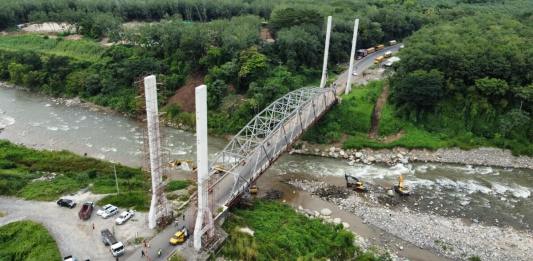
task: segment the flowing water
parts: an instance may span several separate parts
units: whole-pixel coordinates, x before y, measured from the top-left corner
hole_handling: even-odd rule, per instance
[[[400,174],[405,176],[407,184],[414,188],[416,194],[402,201],[399,205],[447,216],[461,217],[474,222],[483,222],[495,225],[508,225],[521,229],[531,229],[533,225],[533,170],[528,170],[465,166],[445,164],[420,164],[398,165],[391,167],[376,165],[361,165],[349,166],[345,161],[318,157],[291,155],[283,155],[265,175],[279,176],[289,173],[301,173],[327,180],[338,185],[344,185],[344,172],[358,176],[367,182],[379,187],[389,187],[394,184]],[[0,139],[5,139],[32,147],[58,150],[63,149],[98,158],[110,160],[133,166],[140,166],[144,163],[143,150],[143,124],[114,113],[75,105],[68,106],[53,99],[21,90],[9,88],[0,88],[0,130]],[[162,128],[162,145],[167,159],[194,159],[196,137],[192,133],[170,128]],[[211,137],[209,141],[210,158],[227,143],[222,139]]]

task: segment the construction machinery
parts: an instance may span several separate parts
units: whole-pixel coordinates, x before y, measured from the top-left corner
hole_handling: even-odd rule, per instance
[[[368,190],[362,181],[357,178],[357,177],[349,175],[345,173],[345,177],[348,189],[349,188],[353,188],[355,191],[360,192],[368,192]]]
[[[196,166],[195,166],[193,161],[191,160],[173,160],[168,163],[169,166],[173,168],[180,168],[183,170],[189,171],[193,171],[196,170]]]
[[[169,243],[172,245],[176,245],[184,243],[188,237],[189,234],[188,233],[187,229],[183,226],[181,227],[180,227],[178,231],[170,238]]]
[[[249,189],[250,194],[255,195],[258,193],[258,189],[257,185],[253,184],[255,185],[252,185]]]
[[[410,188],[404,185],[404,180],[403,175],[400,175],[398,185],[395,185],[394,187],[394,191],[400,195],[402,196],[406,196],[411,194],[412,192]]]

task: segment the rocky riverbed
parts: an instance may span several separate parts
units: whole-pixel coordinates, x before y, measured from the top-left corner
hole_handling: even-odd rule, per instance
[[[508,150],[496,148],[480,148],[469,150],[463,150],[456,148],[447,148],[439,149],[434,151],[425,149],[410,149],[400,148],[375,150],[371,149],[351,149],[345,150],[335,146],[329,145],[310,144],[306,142],[301,142],[293,146],[293,148],[289,153],[320,156],[343,159],[347,160],[350,165],[357,163],[371,164],[376,163],[384,163],[390,165],[394,165],[398,163],[406,164],[409,162],[432,162],[458,164],[476,165],[485,166],[494,166],[508,168],[516,168],[533,169],[533,157],[525,156],[515,156]]]
[[[319,181],[297,180],[290,180],[290,184],[300,189],[311,193],[338,206],[342,209],[350,212],[362,218],[364,222],[375,226],[391,234],[409,242],[421,248],[430,249],[448,258],[459,260],[464,260],[473,256],[478,256],[483,260],[528,260],[533,250],[533,236],[530,230],[518,230],[508,227],[499,227],[467,222],[459,218],[451,218],[432,214],[417,212],[405,207],[399,208],[381,204],[378,200],[378,195],[372,193],[360,194],[338,187],[334,188],[329,184]],[[325,213],[309,213],[309,215],[315,215],[319,216]],[[342,222],[339,220],[332,220],[332,222]]]

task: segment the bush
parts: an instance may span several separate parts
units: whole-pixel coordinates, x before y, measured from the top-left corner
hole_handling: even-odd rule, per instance
[[[170,192],[187,188],[191,183],[189,180],[172,180],[166,184],[165,190],[166,192]]]
[[[90,188],[94,193],[112,193],[116,191],[116,186],[113,168],[113,164],[92,158],[79,156],[65,151],[56,151],[36,150],[13,144],[7,141],[0,140],[0,195],[16,195],[27,199],[40,200],[53,200],[61,195],[71,193],[93,184]],[[142,170],[120,165],[116,165],[117,176],[120,189],[124,191],[148,191],[149,183]],[[44,175],[55,176],[50,180],[31,181]]]
[[[347,260],[354,257],[356,250],[353,234],[339,226],[324,224],[319,219],[309,219],[295,211],[287,205],[271,201],[260,201],[254,201],[254,207],[235,210],[232,217],[224,224],[224,228],[230,233],[229,237],[221,252],[226,258],[242,260],[272,260],[281,258],[287,260],[330,258],[334,260]],[[254,237],[239,232],[238,227],[248,227],[255,232]]]
[[[151,201],[150,195],[143,191],[135,191],[131,192],[122,192],[117,195],[109,195],[103,198],[96,203],[101,206],[108,204],[111,204],[123,208],[134,209],[138,211],[148,211],[150,207],[150,199]]]
[[[0,260],[60,260],[61,258],[59,250],[56,243],[45,227],[38,223],[31,221],[18,221],[0,227]]]

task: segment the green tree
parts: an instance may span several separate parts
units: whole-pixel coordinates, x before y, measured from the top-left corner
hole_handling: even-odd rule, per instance
[[[248,49],[241,52],[239,57],[240,67],[238,74],[239,79],[241,83],[240,87],[247,87],[247,84],[253,81],[264,74],[268,67],[268,58],[263,54],[258,51],[257,47],[252,47]]]
[[[399,105],[403,107],[407,107],[415,109],[417,113],[429,110],[435,106],[445,94],[444,89],[444,79],[443,75],[440,71],[436,70],[427,71],[423,70],[418,70],[411,72],[404,76],[400,76],[391,80],[391,86],[394,91],[393,94],[394,101]]]
[[[498,79],[486,77],[482,78],[475,81],[475,86],[483,95],[490,96],[503,96],[509,89],[509,87],[506,81]]]
[[[223,97],[226,96],[226,95],[228,88],[227,84],[222,80],[216,80],[211,83],[207,85],[207,101],[209,109],[214,109],[218,108],[221,102]]]
[[[283,28],[289,28],[295,26],[304,24],[308,24],[315,25],[319,27],[323,24],[323,16],[315,10],[302,8],[296,8],[290,7],[288,8],[278,9],[273,11],[270,21],[271,26],[273,30],[277,31]]]
[[[9,64],[8,68],[10,80],[14,83],[19,85],[23,83],[24,76],[27,72],[28,71],[27,67],[21,64],[15,63],[17,62],[13,62]]]

